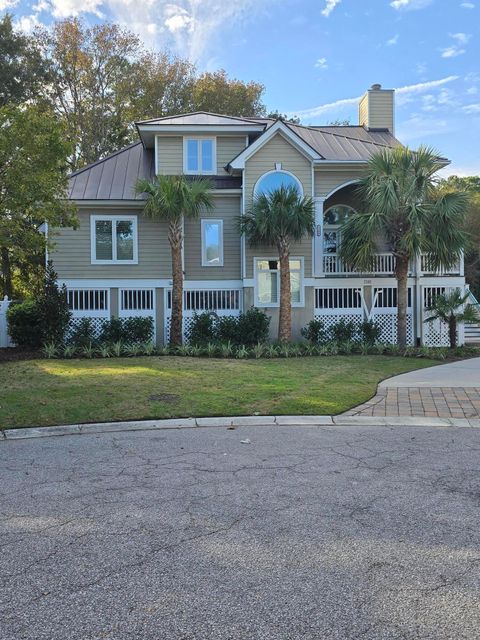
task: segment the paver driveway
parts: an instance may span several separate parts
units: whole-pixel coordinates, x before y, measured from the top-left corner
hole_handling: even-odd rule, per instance
[[[266,427],[210,428],[72,436],[0,442],[1,493],[0,632],[1,640],[75,640],[96,639],[209,640],[432,639],[478,639],[480,626],[480,507],[479,429],[411,427]]]

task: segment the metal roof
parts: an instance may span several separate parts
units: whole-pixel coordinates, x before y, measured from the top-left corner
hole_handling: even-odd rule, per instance
[[[142,200],[143,196],[135,194],[135,185],[138,179],[142,178],[151,179],[155,176],[154,157],[153,150],[144,148],[141,142],[138,142],[79,170],[71,174],[69,180],[69,198],[73,200]],[[226,176],[212,176],[213,187],[217,189],[239,189],[241,185],[241,177]]]
[[[402,144],[387,130],[368,130],[361,126],[344,126],[308,127],[286,123],[288,127],[307,143],[326,160],[333,161],[366,161],[380,148],[394,148]]]
[[[200,111],[174,116],[168,116],[141,121],[136,122],[136,125],[153,124],[170,125],[233,125],[264,124],[253,118],[235,117]]]

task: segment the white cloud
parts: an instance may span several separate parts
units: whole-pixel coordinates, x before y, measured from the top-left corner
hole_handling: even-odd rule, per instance
[[[423,116],[414,114],[407,120],[402,122],[397,133],[398,138],[407,143],[412,141],[425,139],[428,136],[432,136],[446,133],[452,130],[451,127],[446,119],[435,119],[430,116]]]
[[[392,46],[397,44],[399,39],[399,34],[396,34],[396,35],[389,39],[386,43],[388,46]]]
[[[316,67],[314,68],[326,69],[328,68],[327,59],[324,57],[322,57],[317,60],[314,66]]]
[[[15,27],[20,30],[28,34],[33,32],[34,28],[41,25],[40,21],[38,19],[38,14],[32,14],[32,15],[20,17],[15,23]]]
[[[160,33],[162,37],[161,46],[171,48],[181,55],[197,63],[204,68],[221,36],[228,30],[232,33],[240,27],[242,23],[253,21],[270,7],[276,5],[280,6],[283,0],[236,0],[230,3],[223,0],[143,0],[140,5],[138,0],[103,0],[103,6],[109,8],[115,21],[136,31],[148,46],[156,46]],[[132,22],[132,16],[137,17],[137,22]],[[151,28],[153,24],[157,25],[156,29]],[[94,3],[101,0],[89,0]]]
[[[422,9],[431,4],[434,0],[393,0],[390,4],[394,9],[399,10],[415,10]]]
[[[17,5],[19,0],[0,0],[0,11],[6,10],[11,8]]]
[[[80,2],[77,0],[51,0],[51,13],[56,18],[61,18],[74,17],[78,16],[82,13],[91,13],[101,18],[103,16],[99,8],[102,3],[102,0],[83,0]]]
[[[470,2],[462,2],[459,6],[465,9],[473,9],[475,8],[475,4]]]
[[[465,113],[470,114],[480,114],[480,103],[474,103],[472,104],[466,105],[462,107],[462,109]]]
[[[335,8],[341,1],[342,0],[326,0],[326,4],[324,9],[320,13],[325,17],[329,17],[329,16]]]
[[[404,104],[410,99],[410,96],[423,93],[457,80],[460,76],[452,75],[442,79],[405,86],[396,89],[397,103]],[[293,113],[297,114],[300,118],[307,119],[311,119],[342,108],[351,105],[358,104],[361,96],[343,99],[317,106],[309,109],[301,110],[297,110]]]
[[[441,56],[444,58],[451,58],[459,56],[465,53],[467,49],[463,48],[469,41],[472,35],[464,33],[456,33],[448,35],[455,41],[455,43],[441,50]]]
[[[478,93],[478,89],[476,86],[472,86],[468,88],[466,92],[469,95],[475,95]]]

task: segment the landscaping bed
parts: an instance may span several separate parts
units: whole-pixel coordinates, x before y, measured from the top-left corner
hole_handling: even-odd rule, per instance
[[[2,428],[161,418],[266,414],[305,415],[338,414],[373,397],[380,381],[391,376],[436,364],[429,358],[407,358],[376,355],[332,355],[328,357],[257,359],[225,359],[164,356],[98,359],[45,359],[3,363],[0,369],[0,424]]]

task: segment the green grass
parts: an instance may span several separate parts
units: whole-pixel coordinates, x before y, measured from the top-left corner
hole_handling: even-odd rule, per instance
[[[105,360],[34,360],[0,364],[0,424],[2,428],[92,422],[195,416],[270,414],[337,414],[365,401],[375,393],[377,383],[390,376],[435,364],[433,361],[381,356],[340,356],[266,360],[234,360],[164,357],[125,358]]]

